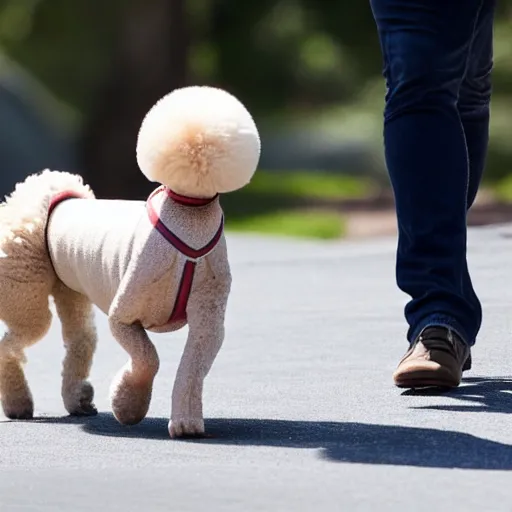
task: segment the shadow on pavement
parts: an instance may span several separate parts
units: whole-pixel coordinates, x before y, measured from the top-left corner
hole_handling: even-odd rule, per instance
[[[442,395],[450,398],[467,402],[466,404],[416,406],[411,408],[423,410],[436,410],[458,412],[483,412],[508,414],[512,413],[512,377],[493,377],[489,378],[477,377],[472,378],[464,378],[461,386],[457,388],[444,392],[434,389],[428,389],[408,390],[402,393],[403,396],[433,396]]]
[[[512,470],[512,446],[459,432],[433,429],[373,424],[259,419],[208,419],[206,423],[207,437],[200,439],[186,439],[178,442],[233,446],[258,446],[292,448],[320,449],[320,456],[325,460],[336,462],[438,468],[460,468],[486,470]],[[111,414],[101,414],[95,417],[81,420],[82,429],[92,435],[163,440],[170,442],[167,431],[168,418],[147,418],[138,425],[128,427],[120,425]]]
[[[168,419],[147,417],[144,421],[136,425],[128,426],[119,424],[112,413],[100,412],[96,415],[92,416],[38,416],[28,420],[2,420],[0,423],[20,422],[21,423],[39,423],[81,426],[83,431],[93,434],[106,436],[117,437],[170,440],[167,428]]]

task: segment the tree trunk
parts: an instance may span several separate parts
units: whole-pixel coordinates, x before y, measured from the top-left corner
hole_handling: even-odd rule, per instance
[[[83,139],[83,160],[85,164],[85,177],[99,198],[145,199],[156,185],[145,178],[137,166],[136,157],[136,146],[137,134],[144,115],[158,99],[173,89],[187,85],[187,69],[189,45],[186,14],[186,0],[135,0],[129,4],[122,22],[118,46],[107,83],[100,92],[97,107],[86,123]]]

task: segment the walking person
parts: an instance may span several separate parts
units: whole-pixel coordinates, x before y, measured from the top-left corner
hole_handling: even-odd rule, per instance
[[[397,285],[410,299],[405,308],[405,317],[409,327],[407,336],[410,346],[393,375],[396,386],[409,388],[430,386],[455,387],[459,385],[463,371],[471,367],[471,348],[475,343],[482,321],[481,305],[471,281],[466,258],[467,212],[475,200],[484,168],[488,149],[495,0],[370,0],[381,44],[387,89],[384,116],[384,141],[386,162],[395,197],[399,233],[396,264]]]

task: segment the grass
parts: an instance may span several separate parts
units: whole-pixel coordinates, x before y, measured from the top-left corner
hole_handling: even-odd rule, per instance
[[[333,212],[295,211],[284,211],[258,215],[229,221],[226,226],[229,231],[260,233],[261,234],[287,236],[306,238],[327,239],[334,239],[342,237],[345,232],[345,222],[342,216]]]
[[[496,182],[489,186],[495,197],[499,200],[506,202],[512,202],[512,174]]]
[[[257,172],[247,190],[253,193],[301,198],[322,199],[338,199],[359,198],[367,196],[372,188],[372,183],[362,178],[330,173],[299,171],[292,172]]]
[[[318,209],[314,210],[310,207],[322,201],[362,198],[368,196],[373,190],[373,183],[366,179],[330,173],[297,171],[275,172],[258,171],[249,185],[241,190],[223,197],[222,202],[226,215],[226,230],[231,231],[322,239],[335,239],[344,236],[346,223],[343,215],[328,209]]]

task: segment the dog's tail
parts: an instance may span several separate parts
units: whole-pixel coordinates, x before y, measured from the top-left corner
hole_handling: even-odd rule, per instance
[[[65,172],[45,170],[39,173],[31,175],[22,182],[17,184],[14,191],[0,206],[0,274],[10,277],[20,283],[34,283],[49,282],[55,276],[53,271],[46,246],[46,226],[48,219],[50,206],[53,198],[61,194],[69,194],[74,196],[86,198],[95,198],[92,190],[84,184],[81,176]]]

